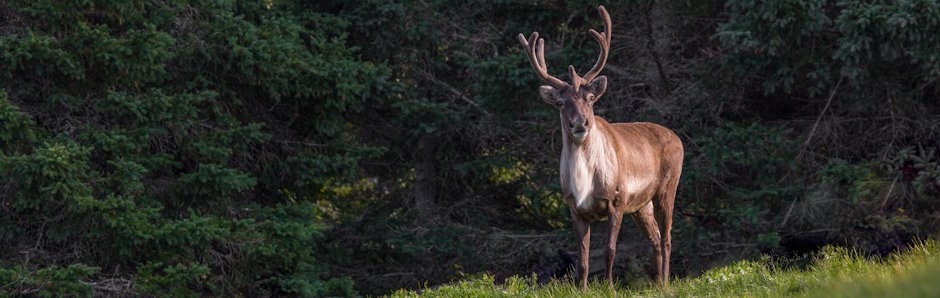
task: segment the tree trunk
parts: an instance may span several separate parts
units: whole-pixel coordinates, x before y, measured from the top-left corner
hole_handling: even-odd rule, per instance
[[[650,0],[645,14],[646,18],[647,50],[653,63],[649,64],[647,74],[649,81],[659,81],[655,84],[654,92],[655,96],[662,98],[668,95],[671,91],[670,83],[666,69],[664,58],[669,56],[669,52],[672,33],[669,25],[672,20],[672,15],[664,1]]]
[[[415,202],[415,207],[422,218],[427,218],[435,207],[438,190],[438,172],[436,150],[436,141],[434,137],[429,135],[424,135],[418,141],[417,148],[414,152],[415,182],[414,186]]]

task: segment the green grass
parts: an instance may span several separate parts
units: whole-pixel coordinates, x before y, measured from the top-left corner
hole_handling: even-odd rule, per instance
[[[856,297],[940,297],[940,284],[935,277],[940,276],[940,242],[930,240],[913,245],[903,252],[879,259],[867,259],[854,252],[840,248],[826,247],[809,267],[787,269],[778,267],[769,259],[739,261],[730,265],[710,270],[695,278],[674,280],[667,291],[650,285],[632,288],[620,286],[610,289],[598,282],[592,283],[587,291],[580,291],[569,281],[555,281],[543,286],[537,285],[532,277],[511,277],[503,284],[495,285],[493,276],[483,275],[438,287],[416,291],[399,290],[391,297],[650,297]]]

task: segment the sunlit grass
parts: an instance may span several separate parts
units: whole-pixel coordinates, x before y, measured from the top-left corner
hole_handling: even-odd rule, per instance
[[[940,284],[935,277],[940,275],[940,243],[932,240],[912,245],[909,249],[882,259],[868,259],[854,252],[840,248],[826,247],[811,265],[805,268],[780,268],[770,259],[746,260],[710,270],[695,278],[674,280],[669,289],[661,289],[652,285],[630,288],[618,285],[611,289],[602,283],[592,283],[587,291],[581,291],[570,282],[555,281],[545,285],[537,285],[532,277],[513,277],[496,286],[493,277],[488,275],[478,276],[454,283],[418,291],[401,291],[394,293],[391,297],[795,297],[935,297],[940,295]]]

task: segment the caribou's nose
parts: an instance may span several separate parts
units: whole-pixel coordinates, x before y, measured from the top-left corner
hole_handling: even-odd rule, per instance
[[[582,133],[586,131],[586,127],[583,125],[572,125],[571,129],[572,133],[579,134],[577,133]]]
[[[586,129],[586,120],[582,119],[573,119],[570,123],[570,128],[573,133],[580,133],[585,131]]]

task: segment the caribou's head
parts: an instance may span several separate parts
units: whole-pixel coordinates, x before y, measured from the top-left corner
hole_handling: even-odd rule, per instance
[[[544,56],[544,40],[538,37],[538,32],[533,32],[527,40],[523,34],[519,34],[518,38],[520,42],[526,49],[527,55],[534,70],[548,85],[543,85],[538,89],[542,99],[560,109],[563,132],[577,143],[582,143],[595,126],[594,119],[593,104],[606,92],[607,80],[606,76],[598,76],[605,65],[608,55],[611,37],[611,20],[604,6],[599,6],[598,11],[605,23],[605,33],[599,33],[591,28],[589,32],[601,46],[601,52],[595,65],[584,77],[580,77],[575,70],[574,66],[569,66],[571,82],[565,82],[548,74]]]

